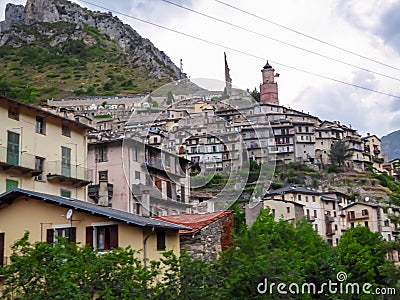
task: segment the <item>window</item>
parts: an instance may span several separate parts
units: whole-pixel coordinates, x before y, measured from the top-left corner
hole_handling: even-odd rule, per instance
[[[39,157],[35,157],[35,171],[40,172],[39,174],[34,177],[34,180],[39,181],[43,181],[43,176],[44,160],[46,159]]]
[[[287,213],[290,213],[290,207],[286,207]]]
[[[71,149],[66,147],[62,146],[62,156],[61,169],[61,173],[63,176],[70,177],[71,175]]]
[[[108,182],[108,171],[98,171],[99,181]]]
[[[305,196],[305,201],[308,202],[308,196]]]
[[[165,237],[166,235],[164,230],[157,230],[157,249],[158,251],[162,251],[166,249],[166,244]]]
[[[314,218],[317,218],[317,210],[314,210]]]
[[[113,248],[118,248],[118,225],[108,225],[106,226],[94,226],[86,227],[86,244],[90,245],[94,250],[109,250]]]
[[[55,226],[54,228],[47,229],[46,240],[47,243],[51,243],[56,242],[59,237],[61,237],[65,238],[70,242],[76,242],[76,227],[64,227],[60,226],[60,227]]]
[[[139,180],[140,183],[140,171],[135,171],[135,180]]]
[[[8,130],[7,135],[7,163],[13,165],[18,166],[19,164],[19,143],[20,135],[17,133]]]
[[[38,116],[36,116],[36,133],[43,134],[45,134],[45,121],[44,117]]]
[[[318,231],[318,224],[314,224],[314,227],[315,231]]]
[[[368,221],[365,221],[364,223],[365,227],[367,227],[368,229],[369,225]]]
[[[61,197],[71,198],[71,191],[69,190],[61,189],[60,192]]]
[[[272,209],[271,212],[273,216],[274,218],[276,213],[275,210],[276,209]]]
[[[14,188],[18,188],[18,181],[9,179],[6,179],[6,191],[8,191]]]
[[[301,195],[298,195],[298,201],[301,201]]]
[[[316,202],[316,197],[314,196],[312,196],[312,201],[315,202]]]
[[[97,148],[96,147],[95,158],[95,162],[107,162],[107,147],[104,145],[100,146],[99,144]]]
[[[352,222],[350,223],[351,227],[352,228],[356,227],[355,226],[354,222]]]
[[[69,137],[71,137],[71,130],[69,126],[65,124],[62,124],[62,135]]]
[[[386,227],[391,226],[389,224],[389,220],[385,220],[384,223],[385,228]]]
[[[8,108],[8,118],[10,118],[18,121],[19,119],[20,110],[19,106],[10,105]]]
[[[368,216],[368,210],[367,209],[363,209],[362,212],[362,216]]]

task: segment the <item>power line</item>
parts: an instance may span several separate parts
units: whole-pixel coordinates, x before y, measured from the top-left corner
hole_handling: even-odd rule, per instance
[[[398,81],[400,81],[400,79],[381,73],[352,64],[320,53],[292,44],[283,41],[266,35],[232,23],[226,21],[206,14],[184,6],[167,0],[159,0],[180,8],[190,11],[194,13],[208,18],[225,24],[254,34],[274,41],[294,48],[316,55],[327,59],[333,61],[346,65],[371,73],[378,75]]]
[[[114,10],[83,0],[79,0],[82,2],[105,10],[111,12],[133,19],[137,21],[145,23],[174,33],[210,44],[216,46],[226,49],[228,49],[234,52],[238,53],[255,58],[265,61],[268,59],[240,50],[224,45],[214,42],[195,36],[161,25],[136,17]],[[302,72],[311,75],[322,78],[339,83],[365,90],[375,93],[391,97],[400,99],[400,96],[395,95],[361,86],[346,82],[323,75],[308,71],[295,67],[280,63],[276,61],[268,60],[274,64],[275,64]]]
[[[351,54],[362,58],[376,63],[396,70],[400,71],[400,69],[388,64],[379,61],[365,56],[355,52],[346,49],[328,42],[322,40],[301,32],[292,28],[282,25],[278,23],[252,13],[242,9],[235,6],[219,0],[213,0],[219,3],[241,12],[259,19],[269,23],[285,29],[293,32],[300,35],[321,43],[340,50]]]

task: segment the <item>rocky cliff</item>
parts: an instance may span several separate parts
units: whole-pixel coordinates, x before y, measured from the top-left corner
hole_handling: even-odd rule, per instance
[[[81,48],[98,46],[102,49],[102,55],[110,47],[117,52],[118,58],[131,68],[141,68],[143,79],[149,78],[159,80],[146,88],[157,87],[164,83],[179,79],[180,71],[165,53],[159,50],[147,39],[143,38],[130,26],[125,24],[110,13],[94,12],[66,0],[27,0],[26,5],[7,4],[5,14],[5,20],[0,23],[0,49],[22,49],[26,47],[30,48],[39,46],[47,50],[43,52],[54,52],[68,55],[81,54],[78,50],[73,53],[61,52],[70,46],[71,41],[83,42]],[[133,80],[133,86],[138,76],[137,71],[135,75],[125,81]],[[17,59],[8,57],[8,62]],[[6,56],[0,52],[0,59]],[[115,52],[109,55],[116,56]],[[0,81],[3,74],[0,74]]]
[[[382,137],[381,141],[382,153],[388,155],[389,160],[394,160],[392,159],[400,158],[400,130],[391,133],[387,135]]]

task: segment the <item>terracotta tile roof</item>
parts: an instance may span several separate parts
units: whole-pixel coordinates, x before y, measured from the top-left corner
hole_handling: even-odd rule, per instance
[[[199,213],[193,214],[186,214],[172,215],[160,217],[152,217],[154,218],[179,225],[192,228],[191,230],[179,230],[179,234],[189,234],[194,233],[200,230],[214,222],[230,214],[234,214],[232,210],[223,211],[211,213],[197,214]]]

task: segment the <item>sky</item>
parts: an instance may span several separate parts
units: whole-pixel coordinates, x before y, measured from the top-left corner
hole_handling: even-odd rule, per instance
[[[327,0],[323,1],[297,0],[264,1],[248,0],[167,0],[201,13],[225,21],[223,23],[181,8],[161,0],[96,0],[91,2],[103,8],[80,1],[75,2],[92,10],[110,11],[124,22],[130,25],[143,37],[150,39],[156,47],[165,52],[178,67],[182,58],[184,72],[191,78],[207,78],[224,80],[224,51],[226,53],[233,85],[244,90],[258,88],[262,80],[261,71],[267,60],[281,76],[277,77],[280,104],[318,116],[322,120],[336,120],[358,130],[363,135],[369,133],[381,136],[400,129],[400,13],[400,1],[388,0]],[[133,19],[128,16],[139,18],[220,45],[215,45]],[[10,1],[0,0],[0,20],[4,19],[5,4]],[[16,0],[14,4],[23,4],[27,1]],[[241,12],[220,2],[242,9]],[[375,93],[366,89],[375,90],[389,95]],[[245,29],[234,27],[226,23],[234,24]],[[353,85],[366,88],[357,88]]]

